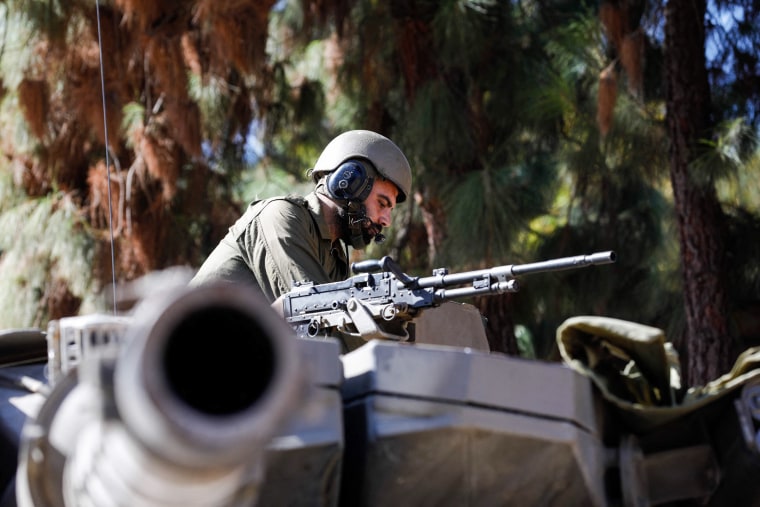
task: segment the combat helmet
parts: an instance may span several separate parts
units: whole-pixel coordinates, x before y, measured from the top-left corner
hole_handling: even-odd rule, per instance
[[[410,165],[402,151],[389,139],[375,132],[366,130],[352,130],[339,135],[330,142],[323,150],[312,171],[312,175],[315,182],[323,176],[339,167],[345,161],[351,159],[366,159],[371,163],[380,175],[394,183],[399,190],[397,204],[406,200],[411,190],[412,177]]]

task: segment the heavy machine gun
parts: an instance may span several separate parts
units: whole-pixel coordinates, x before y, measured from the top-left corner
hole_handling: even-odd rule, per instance
[[[416,277],[408,275],[391,257],[354,263],[351,268],[357,274],[344,281],[317,285],[310,282],[294,284],[292,290],[283,296],[283,315],[301,338],[334,335],[364,340],[381,339],[400,341],[412,341],[407,324],[425,309],[435,307],[448,300],[518,291],[519,285],[516,276],[580,268],[588,266],[615,263],[616,255],[612,250],[590,254],[567,257],[519,265],[506,265],[479,270],[450,274],[446,268],[435,269],[430,277]]]

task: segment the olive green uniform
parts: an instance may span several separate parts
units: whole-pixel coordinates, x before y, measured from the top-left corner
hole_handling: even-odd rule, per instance
[[[231,282],[244,283],[260,288],[270,302],[291,289],[294,281],[311,281],[318,284],[345,280],[348,275],[348,265],[345,251],[338,240],[334,242],[330,239],[328,226],[317,195],[313,192],[304,197],[276,197],[252,203],[240,219],[230,228],[228,233],[211,253],[191,282],[192,285],[214,282]]]

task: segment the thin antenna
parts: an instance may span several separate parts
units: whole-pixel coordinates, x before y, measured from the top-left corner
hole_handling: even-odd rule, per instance
[[[115,256],[113,224],[112,198],[111,195],[111,175],[110,171],[109,142],[106,103],[105,84],[103,60],[102,40],[101,31],[99,0],[96,0],[96,11],[98,39],[102,102],[104,127],[105,149],[107,178],[109,221],[110,244],[111,248],[111,256],[113,312],[117,314],[116,283]]]

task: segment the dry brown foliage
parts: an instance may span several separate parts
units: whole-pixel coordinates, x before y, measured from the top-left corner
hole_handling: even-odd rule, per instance
[[[636,97],[641,98],[643,94],[643,69],[644,47],[645,40],[640,28],[632,33],[626,34],[622,41],[620,52],[620,60],[622,65],[625,70],[628,82],[628,88],[631,94]]]
[[[446,216],[443,212],[445,206],[437,196],[431,197],[419,191],[414,191],[414,198],[415,204],[419,206],[422,214],[428,240],[428,258],[429,262],[434,263],[438,256],[437,245],[442,244],[443,240],[446,236],[446,224],[442,217]]]
[[[182,35],[181,40],[183,59],[185,63],[191,71],[194,74],[199,76],[203,74],[204,69],[199,49],[199,34],[196,32],[187,32]]]
[[[436,72],[432,64],[435,60],[428,54],[431,50],[431,29],[426,23],[418,20],[409,20],[403,24],[400,36],[398,52],[400,56],[407,96],[411,99],[415,96],[418,88],[424,83],[435,76]]]
[[[104,7],[99,10],[101,15],[100,30],[100,39],[102,46],[97,45],[99,40],[97,19],[94,10],[85,12],[87,23],[80,36],[77,45],[72,48],[68,48],[67,55],[78,59],[88,66],[98,68],[102,48],[103,68],[107,81],[123,78],[121,74],[124,64],[125,54],[128,54],[133,45],[132,33],[121,29],[120,25],[121,15],[111,9]]]
[[[140,157],[144,160],[147,174],[138,174],[147,185],[151,179],[161,186],[161,196],[163,203],[168,205],[174,197],[177,190],[177,182],[180,170],[180,159],[176,143],[171,137],[151,132],[145,132],[138,147]]]
[[[238,0],[234,1],[220,2],[216,0],[200,0],[196,3],[193,20],[200,26],[203,35],[202,46],[208,48],[210,60],[216,64],[211,69],[212,73],[220,74],[224,72],[226,65],[230,65],[242,74],[252,74],[261,69],[265,62],[265,52],[268,29],[269,13],[275,2],[271,0],[252,2]]]
[[[30,197],[40,197],[48,194],[51,190],[51,182],[48,174],[46,174],[45,169],[37,160],[33,160],[29,157],[21,156],[14,159],[12,163],[12,168],[14,176],[14,182],[24,190]]]
[[[181,38],[152,37],[145,42],[145,56],[150,68],[149,83],[167,95],[183,97],[187,97],[186,77],[181,42]]]
[[[89,25],[81,34],[77,45],[68,49],[63,58],[66,71],[63,92],[57,105],[57,138],[70,137],[68,142],[55,142],[60,147],[66,147],[67,151],[57,151],[52,154],[55,160],[74,156],[74,150],[78,150],[84,159],[94,147],[92,140],[105,147],[107,119],[107,131],[112,154],[117,155],[123,150],[119,138],[119,131],[122,119],[122,105],[130,95],[129,80],[125,78],[124,59],[132,44],[118,29],[116,14],[105,8],[101,12],[101,29],[103,65],[102,69],[105,82],[105,115],[103,108],[103,92],[101,84],[100,48],[98,44],[97,31],[93,26],[98,22],[93,14],[88,16]],[[86,164],[81,171],[88,171]]]
[[[177,12],[182,8],[181,3],[171,0],[115,0],[114,4],[124,15],[124,21],[127,26],[132,27],[142,32],[151,29],[155,29],[160,25],[167,20],[171,20],[177,18]]]
[[[256,76],[256,93],[264,94],[270,83],[266,69],[265,50],[270,10],[276,0],[183,1],[157,0],[116,0],[100,7],[100,35],[95,8],[74,7],[82,23],[68,27],[69,34],[76,30],[75,43],[66,47],[66,39],[42,41],[36,49],[35,67],[28,69],[28,77],[17,92],[28,124],[40,141],[34,156],[6,151],[16,170],[17,181],[31,195],[45,195],[55,187],[76,195],[99,241],[95,270],[101,280],[111,280],[107,229],[113,224],[117,242],[118,279],[128,279],[187,257],[180,248],[166,249],[173,228],[168,225],[175,214],[198,213],[208,218],[215,232],[227,227],[239,210],[228,201],[208,204],[208,169],[201,160],[202,122],[200,110],[188,94],[188,72],[206,79],[212,76],[226,82],[231,96],[227,113],[234,126],[245,129],[254,116],[249,77]],[[134,139],[126,139],[121,131],[124,107],[131,102],[139,102],[145,115],[130,126]],[[110,181],[105,166],[106,128],[110,147]],[[104,75],[106,109],[104,114],[100,72]],[[115,224],[107,223],[111,204]],[[180,188],[180,177],[189,179]]]
[[[208,167],[203,164],[199,164],[198,167],[188,174],[186,185],[183,194],[183,199],[185,203],[185,209],[190,213],[194,215],[208,211],[209,202],[208,201],[209,188],[215,186],[212,176]]]
[[[124,227],[126,198],[124,175],[116,172],[112,167],[110,173],[110,178],[104,161],[102,160],[88,170],[87,182],[89,189],[89,221],[92,226],[98,229],[108,229],[112,224],[115,237],[121,235]],[[111,201],[109,201],[109,181]],[[110,223],[112,217],[114,224]]]
[[[597,122],[602,136],[606,136],[609,132],[612,125],[614,113],[614,109],[617,97],[617,78],[613,63],[606,68],[600,73],[599,82],[597,116]]]
[[[627,0],[605,0],[600,6],[599,17],[612,47],[626,74],[629,92],[635,97],[639,98],[643,97],[643,64],[645,39],[640,27],[636,26],[630,26],[629,17],[629,5]]]
[[[153,38],[148,43],[146,49],[146,57],[149,61],[153,77],[154,87],[162,92],[160,100],[165,113],[164,121],[171,126],[172,131],[171,135],[190,156],[198,158],[201,154],[201,131],[200,112],[196,104],[190,100],[187,89],[187,81],[184,63],[183,47],[181,38]]]
[[[73,294],[69,289],[68,283],[65,279],[55,278],[45,285],[45,290],[42,296],[40,307],[47,309],[47,319],[52,320],[58,319],[65,317],[76,315],[81,305],[82,300]]]
[[[165,260],[167,230],[172,218],[166,213],[156,213],[151,210],[145,210],[134,223],[134,227],[129,246],[130,253],[134,258],[134,263],[146,272],[158,269]]]
[[[81,128],[86,126],[100,145],[105,146],[106,134],[105,120],[107,119],[108,137],[112,147],[118,152],[119,143],[117,142],[122,115],[121,103],[116,95],[112,93],[106,95],[106,115],[104,116],[102,97],[100,85],[100,75],[98,67],[92,67],[84,65],[74,66],[69,76],[66,91],[67,98],[66,103],[70,104],[69,109],[78,119],[77,125]]]
[[[601,3],[599,13],[600,20],[610,41],[616,48],[620,48],[622,39],[628,31],[625,8],[616,2],[606,1]]]
[[[45,137],[49,107],[49,94],[48,85],[46,81],[39,79],[31,79],[25,78],[20,83],[18,89],[18,97],[24,117],[32,132],[37,138],[42,139]]]

